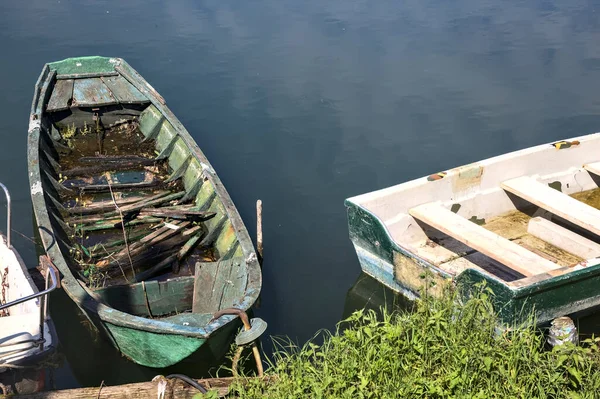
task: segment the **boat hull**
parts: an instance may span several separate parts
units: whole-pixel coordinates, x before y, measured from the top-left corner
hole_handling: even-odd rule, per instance
[[[350,237],[353,244],[362,270],[386,286],[411,300],[415,300],[425,292],[435,296],[443,294],[443,286],[450,285],[457,287],[462,295],[467,296],[483,283],[493,291],[492,299],[503,324],[512,325],[526,321],[532,311],[538,323],[542,324],[565,315],[580,316],[593,312],[600,306],[600,266],[594,265],[554,277],[536,276],[516,282],[508,283],[491,275],[475,269],[468,269],[456,275],[452,275],[421,259],[417,258],[394,242],[390,235],[379,219],[369,211],[352,202],[346,201]]]

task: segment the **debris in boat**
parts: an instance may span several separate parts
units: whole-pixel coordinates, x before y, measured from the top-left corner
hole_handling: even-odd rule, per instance
[[[570,147],[579,145],[581,143],[577,140],[572,140],[574,141],[561,141],[553,143],[552,144],[554,147],[560,150],[561,149],[565,149],[570,148]]]
[[[204,211],[187,203],[193,199],[182,190],[182,173],[174,179],[164,159],[156,159],[152,153],[155,143],[151,140],[144,141],[142,136],[136,133],[137,123],[124,124],[111,129],[103,129],[103,139],[107,144],[116,142],[116,133],[132,136],[119,138],[129,143],[98,150],[99,143],[92,138],[93,125],[85,124],[79,129],[72,125],[61,128],[60,138],[71,151],[59,158],[61,186],[66,188],[61,197],[67,216],[65,220],[69,226],[74,226],[74,239],[79,238],[70,250],[81,269],[81,275],[91,287],[102,287],[120,275],[127,280],[135,274],[153,275],[174,263],[173,269],[179,271],[179,262],[185,260],[206,233],[201,223],[214,217],[217,213]],[[117,230],[123,230],[117,240],[107,240],[102,237],[119,236]],[[141,177],[143,181],[131,181],[136,175]],[[202,258],[212,258],[205,250]],[[109,192],[112,198],[106,198]]]

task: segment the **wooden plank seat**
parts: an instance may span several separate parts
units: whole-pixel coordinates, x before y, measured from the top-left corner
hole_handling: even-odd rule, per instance
[[[595,175],[600,176],[600,162],[596,162],[587,164],[583,165],[584,169],[591,173],[592,173]]]
[[[592,259],[600,256],[600,244],[599,244],[548,220],[540,217],[535,217],[530,220],[528,224],[528,233],[556,247],[578,256],[584,259]]]
[[[503,189],[516,195],[539,207],[547,210],[562,218],[595,234],[600,236],[600,210],[590,206],[554,189],[527,176],[523,176],[518,178],[506,181],[500,185]]]
[[[74,81],[73,94],[73,105],[81,107],[95,107],[116,104],[117,101],[110,90],[100,78],[89,78],[87,79],[77,79]]]
[[[525,276],[530,276],[550,271],[561,267],[554,263],[536,254],[501,236],[471,222],[437,203],[428,203],[410,209],[409,214],[440,231]]]
[[[73,93],[74,81],[71,79],[64,80],[57,80],[52,92],[51,96],[46,107],[46,112],[54,112],[68,109],[70,106]]]
[[[113,95],[120,103],[127,104],[145,103],[150,101],[148,98],[121,76],[115,76],[111,77],[101,77],[101,79],[105,85],[109,88]]]

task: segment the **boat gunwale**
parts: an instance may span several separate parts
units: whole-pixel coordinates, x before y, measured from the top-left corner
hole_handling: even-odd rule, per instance
[[[595,260],[597,263],[566,272],[555,276],[545,273],[538,274],[509,282],[506,281],[486,270],[469,267],[455,275],[414,254],[411,250],[403,247],[396,241],[392,237],[387,227],[379,217],[360,204],[346,200],[344,205],[348,208],[355,207],[368,214],[378,225],[383,231],[392,249],[404,256],[408,257],[421,265],[438,273],[443,277],[453,280],[460,280],[460,276],[469,271],[477,273],[503,286],[512,293],[513,298],[519,298],[567,284],[586,279],[600,274],[600,258],[585,260],[581,263],[588,263]],[[517,286],[514,284],[525,280],[532,280],[527,285]],[[350,237],[353,243],[360,246],[360,243]],[[371,252],[367,247],[365,250]]]
[[[191,327],[133,315],[110,307],[95,300],[80,286],[68,265],[54,238],[55,232],[50,221],[41,174],[39,160],[42,117],[44,105],[47,101],[51,81],[54,77],[50,68],[50,63],[46,63],[36,84],[30,119],[28,134],[28,161],[31,195],[35,214],[44,248],[63,275],[63,285],[70,298],[87,310],[96,314],[103,322],[129,328],[155,333],[173,334],[206,339],[215,331],[237,318],[237,316],[225,315],[209,323],[203,328]],[[247,283],[240,302],[235,305],[246,312],[254,304],[260,294],[262,278],[257,256],[247,230],[237,210],[225,188],[208,160],[187,130],[165,104],[164,100],[144,78],[123,59],[113,57],[116,61],[115,70],[124,68],[132,75],[128,76],[121,74],[127,81],[147,96],[151,104],[157,108],[173,126],[177,133],[184,142],[192,155],[207,167],[209,173],[205,173],[205,177],[211,180],[216,194],[220,199],[234,230],[243,253],[246,265]]]
[[[472,167],[478,167],[485,168],[500,161],[504,162],[508,162],[520,156],[532,154],[545,150],[549,150],[553,143],[564,141],[569,142],[580,142],[579,146],[584,146],[586,141],[596,140],[600,140],[600,132],[595,132],[589,134],[568,138],[561,140],[539,144],[532,146],[500,154],[491,157],[454,167],[443,171],[445,173],[444,178],[439,180],[449,179],[458,175],[463,171]],[[403,182],[379,189],[356,195],[345,199],[345,203],[349,202],[362,205],[365,202],[395,194],[399,194],[405,191],[406,188],[411,189],[421,185],[427,184],[432,182],[428,180],[429,175],[426,175]],[[445,202],[446,198],[439,201]]]

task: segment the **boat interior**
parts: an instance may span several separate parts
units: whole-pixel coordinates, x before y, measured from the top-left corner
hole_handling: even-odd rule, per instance
[[[236,261],[243,257],[242,249],[225,207],[217,193],[211,175],[215,172],[196,155],[186,134],[182,136],[179,122],[168,117],[151,102],[147,93],[130,83],[131,76],[122,71],[103,75],[53,76],[51,71],[41,120],[40,139],[40,167],[47,207],[58,245],[75,276],[88,292],[96,291],[95,297],[117,308],[137,314],[166,314],[174,310],[153,302],[153,291],[158,301],[168,279],[185,276],[196,276],[196,280],[203,278],[218,287],[216,309],[232,305],[235,299],[223,281],[234,281],[239,294],[244,292],[246,273],[245,263]],[[198,296],[193,280],[187,282],[182,297],[174,300],[179,310],[190,309],[192,288]],[[145,296],[140,310],[131,298]],[[137,293],[141,281],[146,281],[141,296]],[[156,92],[154,97],[165,103]]]
[[[519,287],[600,263],[600,233],[600,133],[538,146],[492,158],[349,199],[380,218],[394,242],[413,256],[423,260],[451,275],[456,275],[468,268],[475,268],[492,275],[512,286]]]

